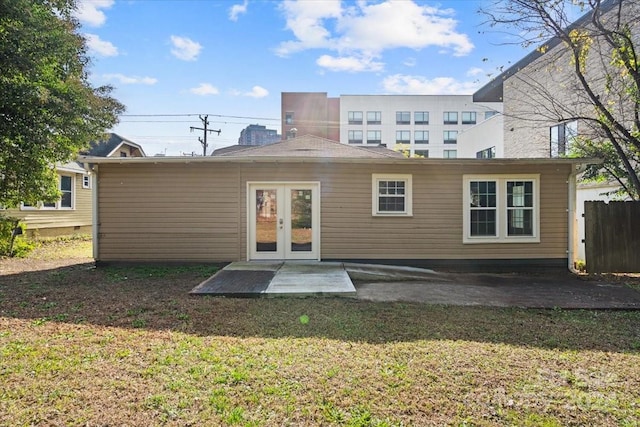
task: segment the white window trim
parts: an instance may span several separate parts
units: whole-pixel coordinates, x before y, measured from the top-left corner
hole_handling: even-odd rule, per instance
[[[501,174],[499,175],[463,175],[463,244],[490,243],[540,243],[540,174],[515,174],[511,175]],[[533,181],[533,236],[508,236],[507,231],[507,181]],[[496,226],[497,236],[471,236],[470,217],[470,192],[469,190],[471,181],[496,181]]]
[[[372,174],[372,216],[395,217],[409,217],[413,216],[412,209],[412,174]],[[405,181],[405,211],[401,212],[381,212],[377,209],[379,205],[378,200],[379,195],[378,192],[378,183],[381,181]]]
[[[55,201],[55,206],[45,206],[43,202],[38,202],[36,206],[25,206],[24,203],[20,203],[20,210],[28,211],[29,210],[42,210],[49,211],[60,210],[64,210],[68,211],[75,210],[76,204],[76,174],[58,174],[58,189],[60,189],[61,181],[61,176],[67,176],[71,178],[71,207],[61,207],[61,198]]]
[[[91,175],[89,174],[83,174],[82,177],[82,188],[85,189],[91,189]],[[85,184],[85,178],[87,182]]]

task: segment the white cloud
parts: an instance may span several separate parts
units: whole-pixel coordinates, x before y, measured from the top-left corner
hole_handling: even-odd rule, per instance
[[[414,76],[397,74],[386,77],[382,83],[384,88],[388,93],[399,94],[441,95],[444,94],[471,94],[479,88],[479,83],[475,82],[462,82],[450,77],[441,77],[430,79],[420,76]]]
[[[253,86],[252,90],[248,92],[245,92],[237,90],[230,90],[230,94],[234,96],[241,96],[257,98],[262,98],[267,97],[269,93],[268,90],[260,86],[255,85],[257,86]]]
[[[245,94],[245,96],[256,98],[263,98],[265,97],[269,94],[268,90],[260,86],[255,85],[257,86],[253,86],[252,91]]]
[[[407,58],[403,63],[404,65],[408,67],[412,67],[416,66],[417,62],[416,58],[410,57],[411,58]]]
[[[179,59],[187,61],[195,61],[197,57],[202,49],[202,46],[198,43],[186,37],[182,37],[173,35],[171,37],[171,42],[174,48],[170,50],[172,54]]]
[[[122,84],[135,84],[152,85],[156,84],[158,80],[155,78],[150,77],[128,76],[118,73],[114,74],[104,74],[103,78],[110,81],[113,80],[118,82]]]
[[[473,77],[485,74],[485,71],[481,68],[475,67],[473,67],[467,71],[466,75],[470,77]]]
[[[110,42],[102,40],[98,35],[92,34],[84,34],[87,43],[87,47],[92,51],[98,55],[108,57],[113,56],[117,56],[119,53],[117,47]]]
[[[292,53],[303,50],[313,48],[325,48],[331,46],[330,32],[324,26],[324,20],[333,18],[334,20],[342,16],[341,0],[315,1],[305,1],[285,0],[281,6],[286,18],[286,28],[292,31],[297,40],[284,42],[276,49],[276,53],[281,56],[286,56]]]
[[[102,26],[106,21],[106,17],[104,13],[101,9],[108,9],[114,4],[114,0],[79,0],[76,11],[74,15],[81,23],[91,26],[96,27]]]
[[[453,18],[454,10],[421,5],[409,0],[387,0],[380,3],[357,2],[343,9],[340,0],[319,1],[301,1],[287,0],[280,6],[286,18],[286,28],[293,33],[294,39],[283,42],[275,49],[277,55],[286,56],[306,49],[326,49],[337,52],[339,57],[372,57],[379,58],[386,49],[407,48],[418,50],[429,47],[439,47],[440,51],[455,56],[466,56],[474,47],[468,36],[456,30],[458,22]],[[328,61],[323,55],[322,62],[333,66],[336,61]]]
[[[238,15],[247,13],[248,4],[248,0],[243,0],[245,1],[241,4],[236,4],[231,7],[229,11],[229,19],[232,21],[237,21],[238,19]]]
[[[219,94],[219,90],[217,88],[212,85],[208,83],[202,83],[197,87],[189,89],[190,92],[194,94],[202,96],[215,95]]]
[[[374,61],[372,58],[344,57],[334,57],[327,55],[321,55],[316,62],[319,66],[327,69],[331,71],[339,72],[343,71],[348,72],[381,71],[384,67],[383,63]]]

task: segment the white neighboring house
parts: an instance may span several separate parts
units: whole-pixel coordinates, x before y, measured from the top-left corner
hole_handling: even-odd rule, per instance
[[[376,145],[383,144],[392,149],[407,151],[412,156],[439,158],[457,158],[463,145],[459,137],[473,127],[500,113],[502,109],[502,102],[473,103],[473,95],[340,95],[340,142],[352,145]]]

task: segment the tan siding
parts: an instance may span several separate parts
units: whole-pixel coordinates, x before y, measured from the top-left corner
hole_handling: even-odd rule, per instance
[[[79,233],[86,233],[92,223],[92,200],[91,189],[82,189],[82,174],[75,174],[74,198],[75,196],[74,209],[70,210],[62,209],[11,209],[2,212],[9,216],[20,218],[27,225],[27,230],[30,235],[45,236],[61,235]],[[68,172],[63,174],[70,175]]]
[[[197,164],[185,165],[170,164],[156,165],[100,165],[100,260],[149,259],[223,261],[245,259],[247,250],[246,201],[247,182],[321,182],[321,256],[325,259],[456,259],[567,258],[567,178],[570,172],[570,165],[503,166],[488,162],[482,165],[464,166],[459,164],[385,165],[318,163],[255,163],[216,165]],[[462,208],[463,174],[541,174],[541,243],[463,244],[463,219]],[[371,173],[413,174],[413,217],[373,217],[371,213]]]
[[[238,234],[238,196],[237,173],[232,166],[222,165],[189,164],[184,165],[99,165],[99,202],[101,208],[99,222],[99,260],[174,260],[197,261],[223,261],[237,258]]]

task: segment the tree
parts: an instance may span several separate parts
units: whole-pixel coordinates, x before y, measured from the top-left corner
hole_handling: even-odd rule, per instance
[[[106,130],[116,124],[118,115],[125,107],[109,95],[113,89],[109,86],[93,87],[88,83],[88,67],[90,63],[85,40],[78,32],[79,24],[72,14],[76,7],[76,0],[0,0],[0,92],[0,204],[6,207],[15,207],[21,202],[32,204],[42,201],[54,201],[60,196],[55,168],[55,163],[71,161],[91,140],[100,139]]]
[[[529,116],[552,123],[578,122],[580,126],[578,137],[573,141],[572,155],[601,158],[605,162],[586,171],[585,177],[613,180],[619,183],[623,191],[636,201],[640,196],[640,75],[638,51],[640,44],[640,3],[636,0],[499,0],[487,9],[482,10],[491,26],[509,28],[518,38],[518,42],[525,47],[536,45],[540,55],[538,72],[541,66],[546,67],[546,79],[531,78],[525,73],[516,72],[514,76],[524,88],[523,94],[528,103]],[[571,23],[571,16],[577,6],[584,15],[579,20]]]

